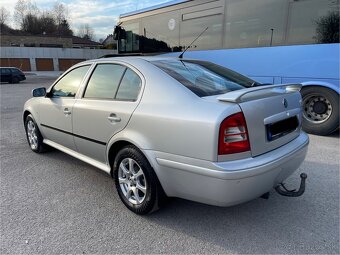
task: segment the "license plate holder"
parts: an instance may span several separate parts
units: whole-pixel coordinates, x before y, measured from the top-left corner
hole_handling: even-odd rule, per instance
[[[267,135],[267,140],[269,141],[273,141],[294,131],[298,128],[299,124],[299,122],[297,116],[293,116],[293,117],[288,118],[277,122],[268,124],[266,125]]]

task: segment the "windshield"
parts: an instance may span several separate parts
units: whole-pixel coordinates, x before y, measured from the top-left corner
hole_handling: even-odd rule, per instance
[[[258,85],[258,83],[246,77],[226,68],[206,61],[190,60],[182,60],[171,59],[167,60],[159,60],[151,62],[171,76],[189,89],[199,97],[209,96],[227,93],[228,92]]]

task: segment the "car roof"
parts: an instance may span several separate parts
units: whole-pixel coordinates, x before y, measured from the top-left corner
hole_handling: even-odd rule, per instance
[[[183,59],[178,58],[178,56],[124,56],[120,57],[111,57],[94,59],[83,62],[81,63],[89,63],[104,62],[117,61],[128,62],[138,60],[144,60],[149,62],[151,61],[178,60],[178,61]],[[191,60],[189,59],[184,59],[187,60]]]
[[[1,69],[5,68],[10,69],[16,69],[21,70],[19,68],[15,67],[0,67]]]

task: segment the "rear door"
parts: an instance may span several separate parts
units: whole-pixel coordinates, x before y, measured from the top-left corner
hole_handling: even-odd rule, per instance
[[[82,94],[83,96],[77,100],[73,108],[73,128],[75,143],[79,152],[85,155],[104,163],[106,162],[106,147],[107,143],[113,135],[122,130],[127,124],[138,103],[142,86],[142,81],[141,76],[137,74],[137,70],[133,70],[126,66],[116,63],[98,63],[88,81],[86,88]]]
[[[41,100],[41,104],[39,106],[39,117],[42,131],[44,138],[46,138],[61,145],[73,150],[76,150],[73,137],[72,130],[73,106],[75,102],[75,96],[90,66],[89,64],[72,69],[56,83],[46,97]]]

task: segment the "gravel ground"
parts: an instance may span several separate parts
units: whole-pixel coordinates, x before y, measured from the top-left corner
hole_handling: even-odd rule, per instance
[[[108,175],[87,164],[58,151],[41,154],[32,153],[27,144],[22,123],[22,110],[24,102],[28,99],[32,88],[51,84],[53,78],[34,76],[29,76],[27,80],[19,84],[0,84],[1,104],[1,154],[0,199],[1,239],[0,254],[14,254],[97,253],[101,254],[116,253],[175,253],[180,254],[243,253],[295,253],[339,254],[339,133],[326,137],[310,136],[311,142],[306,160],[301,167],[287,182],[290,187],[298,186],[300,171],[308,174],[307,189],[304,195],[298,198],[286,198],[272,192],[269,200],[259,199],[240,205],[228,208],[220,208],[173,198],[164,208],[149,216],[138,216],[127,210],[120,201],[112,180]]]

